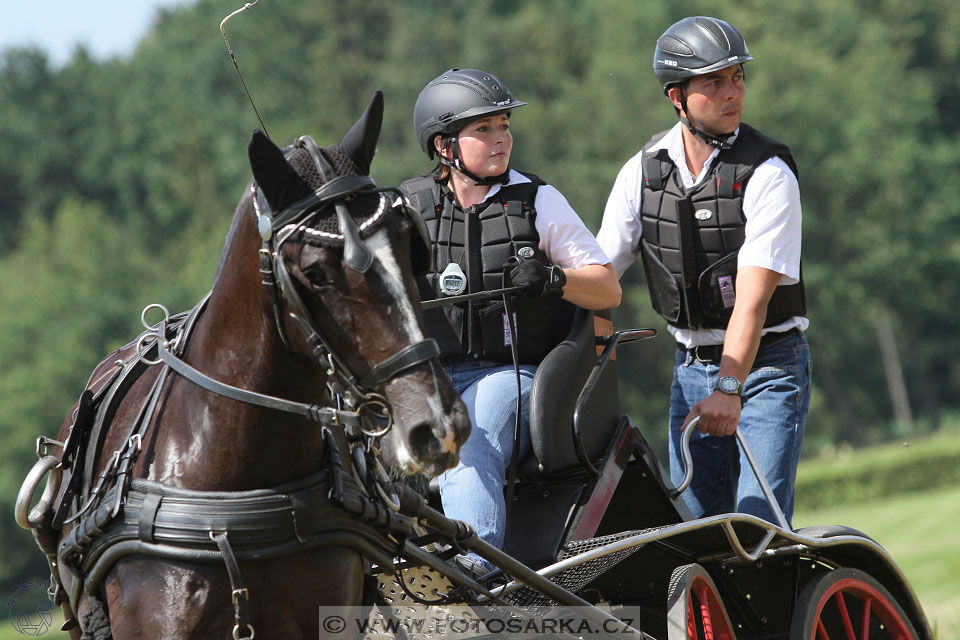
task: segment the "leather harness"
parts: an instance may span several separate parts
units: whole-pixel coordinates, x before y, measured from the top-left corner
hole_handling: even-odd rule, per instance
[[[369,176],[337,176],[310,136],[301,136],[293,146],[308,151],[325,183],[317,191],[273,217],[263,195],[254,184],[254,209],[263,243],[260,252],[261,273],[283,342],[290,346],[281,321],[282,303],[312,350],[310,354],[330,375],[329,389],[347,408],[336,408],[291,401],[234,387],[208,377],[179,358],[210,294],[188,313],[172,316],[161,305],[149,305],[141,317],[147,330],[137,340],[115,354],[120,355],[105,372],[99,367],[81,398],[61,458],[73,474],[55,509],[53,528],[75,523],[55,548],[56,568],[74,575],[68,598],[75,612],[82,592],[93,596],[116,560],[133,553],[192,562],[225,564],[231,584],[235,616],[234,639],[254,637],[248,616],[248,598],[237,560],[265,560],[324,546],[350,546],[391,573],[393,557],[413,530],[413,521],[398,514],[399,500],[376,456],[376,441],[393,426],[389,401],[369,389],[438,357],[437,343],[430,338],[408,346],[358,377],[339,359],[312,321],[286,269],[278,248],[327,205],[334,204],[344,247],[344,263],[364,273],[374,260],[343,200],[357,193],[380,193],[381,206],[363,225],[382,223],[386,190],[377,189]],[[235,400],[304,416],[320,424],[328,454],[326,470],[274,488],[249,491],[195,491],[131,477],[143,437],[171,372],[207,390]],[[108,427],[124,395],[150,365],[163,366],[120,448],[114,452],[95,483],[92,477]],[[346,469],[332,429],[345,429],[353,449]],[[158,307],[165,316],[157,325],[148,325],[145,314]],[[41,548],[52,559],[51,539],[41,542]],[[368,426],[371,415],[381,421],[374,429]],[[58,597],[63,598],[62,580],[57,579]],[[81,506],[67,519],[76,498]],[[402,199],[404,216],[414,215]],[[413,220],[422,240],[423,228]]]

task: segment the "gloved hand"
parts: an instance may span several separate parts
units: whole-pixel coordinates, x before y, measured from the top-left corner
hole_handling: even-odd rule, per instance
[[[508,259],[504,264],[504,286],[526,286],[525,290],[520,293],[520,298],[531,299],[543,296],[563,296],[563,287],[566,283],[566,277],[561,267],[555,265],[547,266],[536,260],[522,258],[515,256]]]

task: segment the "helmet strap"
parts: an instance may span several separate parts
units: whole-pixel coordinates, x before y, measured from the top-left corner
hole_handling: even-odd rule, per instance
[[[683,87],[679,87],[680,91],[680,101],[683,115],[679,115],[679,121],[689,129],[691,133],[703,139],[709,146],[722,150],[726,150],[731,148],[733,143],[729,141],[735,132],[726,133],[717,135],[711,134],[695,126],[689,118],[689,113],[685,94]]]
[[[485,178],[481,178],[466,168],[460,156],[458,138],[457,136],[451,136],[448,140],[450,144],[451,156],[450,160],[441,154],[438,154],[440,163],[458,171],[473,180],[477,186],[491,186],[495,184],[507,184],[509,181],[509,168],[501,174]]]

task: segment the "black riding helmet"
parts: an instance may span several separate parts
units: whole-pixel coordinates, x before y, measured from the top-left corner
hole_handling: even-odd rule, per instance
[[[433,80],[420,92],[414,110],[414,129],[417,140],[430,159],[437,153],[433,141],[436,136],[452,137],[453,159],[449,161],[441,157],[440,161],[464,173],[480,183],[484,182],[465,169],[460,161],[455,134],[472,121],[480,118],[507,112],[526,103],[514,99],[506,86],[490,73],[476,69],[450,69]]]
[[[726,21],[704,16],[694,16],[678,21],[666,30],[657,41],[653,63],[654,73],[660,82],[663,93],[667,95],[671,86],[681,83],[692,77],[709,73],[753,60],[742,35],[738,29]],[[691,125],[685,117],[680,119],[695,134],[701,136],[712,146],[728,149],[727,136],[718,137],[702,131]],[[683,95],[681,101],[686,113],[686,101]]]

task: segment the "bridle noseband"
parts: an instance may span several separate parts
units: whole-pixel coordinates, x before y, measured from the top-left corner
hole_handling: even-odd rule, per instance
[[[284,262],[280,247],[299,231],[304,231],[315,216],[332,204],[336,211],[339,234],[326,233],[332,241],[344,243],[344,265],[365,274],[374,263],[373,253],[361,237],[361,229],[382,225],[387,214],[395,208],[388,203],[387,192],[398,193],[396,189],[378,189],[372,178],[366,175],[338,176],[311,137],[304,135],[296,140],[290,152],[305,148],[323,180],[322,185],[306,197],[290,205],[274,215],[261,190],[254,184],[254,209],[262,242],[259,252],[261,278],[274,312],[275,324],[282,341],[290,349],[295,351],[284,327],[282,306],[286,305],[288,316],[309,348],[309,357],[320,365],[336,382],[330,390],[343,397],[349,406],[380,406],[388,424],[375,434],[383,436],[393,423],[389,404],[385,398],[369,389],[387,382],[413,368],[439,357],[439,348],[435,340],[429,338],[408,346],[377,364],[363,377],[357,376],[335,352],[327,339],[317,328]],[[376,212],[359,226],[348,210],[345,202],[354,195],[379,194],[380,204]],[[403,214],[410,216],[411,212],[404,205]],[[422,234],[421,226],[415,225],[418,232]]]

